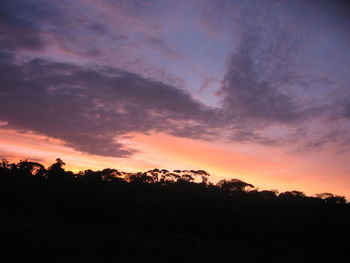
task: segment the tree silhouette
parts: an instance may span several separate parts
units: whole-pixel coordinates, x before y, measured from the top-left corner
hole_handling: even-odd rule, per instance
[[[238,179],[232,179],[228,180],[224,179],[225,180],[220,180],[217,184],[217,185],[221,190],[229,192],[235,192],[233,191],[241,192],[245,192],[249,190],[247,189],[251,189],[255,187],[251,184],[245,182]]]
[[[323,200],[327,203],[332,204],[339,204],[343,205],[346,204],[346,200],[344,196],[340,196],[334,195],[331,193],[323,193],[319,194],[316,194],[315,196]]]
[[[66,173],[63,167],[66,164],[59,158],[57,158],[55,163],[54,163],[48,168],[47,173],[47,177],[51,179],[62,180],[66,175]]]
[[[137,260],[147,262],[230,262],[234,259],[239,262],[347,262],[346,244],[341,241],[349,236],[350,206],[344,197],[326,193],[318,194],[314,197],[307,196],[301,191],[289,191],[278,194],[277,190],[266,190],[260,191],[251,184],[238,179],[221,180],[216,185],[209,181],[209,174],[202,170],[170,170],[156,168],[145,172],[125,172],[110,168],[96,171],[89,169],[76,173],[64,169],[65,162],[58,158],[47,170],[39,163],[23,160],[18,163],[13,163],[3,160],[0,166],[0,241],[5,241],[0,250],[0,262],[49,262],[50,258],[38,260],[38,256],[33,260],[30,255],[41,248],[40,253],[54,257],[65,256],[51,262],[133,262]],[[4,249],[19,257],[2,259]]]
[[[44,176],[44,175],[46,171],[45,167],[41,164],[36,162],[32,162],[27,160],[21,160],[17,165],[18,170],[22,173],[26,175],[29,175]]]
[[[292,191],[287,191],[279,194],[279,197],[284,199],[295,200],[301,200],[305,198],[306,197],[304,193],[299,191],[294,190]]]
[[[133,173],[129,175],[129,181],[132,183],[153,183],[155,182],[155,178],[153,176],[149,176],[147,173],[139,172],[137,173]]]

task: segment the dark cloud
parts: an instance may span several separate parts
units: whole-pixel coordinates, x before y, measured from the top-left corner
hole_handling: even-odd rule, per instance
[[[265,136],[260,135],[254,132],[241,130],[239,130],[235,132],[231,138],[232,140],[237,141],[244,143],[255,143],[264,145],[268,145],[273,146],[278,144],[278,142],[277,141]]]
[[[251,6],[239,5],[239,13],[235,19],[236,31],[240,33],[238,44],[227,65],[227,71],[225,75],[221,91],[224,98],[223,105],[228,114],[238,125],[250,128],[276,124],[292,124],[304,120],[308,112],[301,101],[292,90],[292,86],[300,85],[303,77],[296,69],[295,60],[301,47],[305,43],[304,35],[299,32],[290,32],[289,18],[283,17],[281,11],[269,11],[264,4],[255,3]],[[270,19],[273,14],[275,19]]]
[[[94,23],[88,26],[89,31],[90,30],[94,33],[99,34],[97,35],[102,35],[107,33],[107,31],[106,27],[102,24],[96,23]]]
[[[58,15],[58,11],[47,3],[43,3],[42,1],[35,1],[27,0],[29,1],[15,0],[2,0],[0,6],[0,47],[9,50],[16,50],[20,49],[35,50],[41,49],[44,45],[44,41],[40,34],[46,31],[45,30],[43,20],[54,20]]]
[[[238,122],[255,122],[274,123],[278,122],[283,123],[288,123],[297,121],[302,117],[301,113],[296,102],[289,96],[271,79],[264,79],[264,76],[260,75],[261,72],[258,65],[258,58],[254,57],[259,49],[259,40],[254,36],[249,36],[242,42],[240,47],[236,53],[232,56],[228,65],[228,70],[225,76],[223,86],[221,91],[224,96],[224,106],[234,120]]]
[[[0,96],[2,102],[0,106],[0,120],[8,122],[7,127],[22,130],[29,130],[65,141],[67,145],[77,150],[92,154],[120,157],[132,154],[135,150],[127,148],[116,140],[119,136],[132,132],[140,132],[145,133],[153,130],[166,132],[178,136],[200,138],[210,131],[208,124],[215,125],[216,121],[215,110],[206,107],[193,99],[189,94],[182,90],[151,79],[146,79],[139,75],[110,68],[86,68],[64,63],[58,63],[36,59],[23,64],[16,64],[12,61],[3,59],[0,65],[0,81],[2,85]]]

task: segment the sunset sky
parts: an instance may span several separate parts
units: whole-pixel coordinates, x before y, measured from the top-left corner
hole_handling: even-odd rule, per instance
[[[203,169],[211,173],[213,183],[224,178],[238,178],[262,189],[299,190],[309,195],[324,192],[330,192],[350,198],[350,8],[346,1],[316,0],[160,0],[150,1],[128,0],[2,0],[0,4],[0,157],[13,161],[28,159],[50,165],[58,156],[67,163],[66,168],[74,170],[113,168],[129,171],[147,170],[154,168],[179,169]]]

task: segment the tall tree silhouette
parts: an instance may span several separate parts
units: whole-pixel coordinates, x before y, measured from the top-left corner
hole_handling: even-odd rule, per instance
[[[57,158],[55,163],[54,163],[48,168],[48,172],[47,174],[48,178],[55,179],[60,179],[66,175],[65,171],[63,167],[66,164],[59,158]]]

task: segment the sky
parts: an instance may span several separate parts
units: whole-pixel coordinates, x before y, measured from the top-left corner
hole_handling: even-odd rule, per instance
[[[177,169],[203,169],[211,174],[211,181],[216,182],[221,179],[239,178],[261,189],[275,189],[280,191],[299,190],[309,195],[327,192],[350,197],[350,6],[347,1],[333,0],[156,0],[152,1],[130,0],[2,0],[0,4],[0,157],[13,161],[28,159],[50,165],[58,156],[67,163],[66,169],[74,170],[113,168],[129,171],[138,171],[156,168]]]

